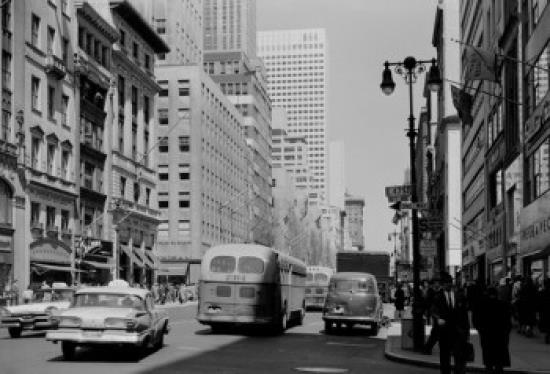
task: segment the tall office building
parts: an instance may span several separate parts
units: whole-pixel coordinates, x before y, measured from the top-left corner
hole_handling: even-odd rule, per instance
[[[289,30],[263,31],[258,33],[258,54],[264,61],[267,69],[268,79],[268,90],[274,106],[283,106],[287,110],[289,123],[288,130],[289,135],[304,136],[308,144],[308,162],[312,177],[308,190],[310,204],[315,205],[325,203],[327,199],[327,125],[326,118],[327,112],[326,105],[327,71],[327,43],[324,29],[304,29],[302,30]]]
[[[256,0],[204,0],[204,51],[241,51],[252,57],[256,55]]]
[[[329,143],[328,164],[328,200],[329,206],[337,207],[343,210],[344,206],[346,182],[345,167],[345,162],[344,143],[341,141],[333,141]]]
[[[346,193],[345,198],[345,209],[348,225],[348,230],[352,248],[359,250],[363,250],[365,246],[364,233],[364,214],[365,202],[364,198],[350,195]]]
[[[220,87],[222,91],[241,113],[244,118],[244,128],[250,155],[248,183],[249,218],[253,223],[250,227],[249,241],[271,246],[272,238],[272,205],[271,182],[272,178],[271,161],[271,103],[268,94],[265,68],[262,61],[256,57],[256,12],[254,0],[205,0],[204,5],[204,70]]]

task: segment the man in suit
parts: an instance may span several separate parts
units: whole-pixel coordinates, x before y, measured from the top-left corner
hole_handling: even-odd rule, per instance
[[[442,287],[435,297],[432,309],[433,316],[439,328],[440,366],[440,370],[442,374],[451,374],[451,354],[454,359],[454,374],[465,374],[466,362],[465,348],[469,338],[469,319],[466,299],[464,293],[454,288],[452,278],[447,272],[441,275],[441,281]]]

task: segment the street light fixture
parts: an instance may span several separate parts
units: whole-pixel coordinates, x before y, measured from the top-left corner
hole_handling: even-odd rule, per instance
[[[380,86],[384,94],[389,95],[395,90],[395,84],[392,77],[390,66],[395,66],[395,71],[404,77],[405,81],[409,86],[409,127],[406,136],[409,137],[410,160],[411,202],[413,205],[418,202],[416,186],[415,149],[415,138],[417,134],[415,127],[415,118],[413,114],[413,83],[415,83],[419,74],[425,72],[425,64],[431,64],[426,83],[431,92],[438,92],[442,84],[439,68],[434,57],[430,60],[417,60],[413,57],[409,56],[400,62],[384,62],[384,69]],[[414,350],[421,351],[424,345],[424,326],[422,313],[422,309],[420,303],[421,294],[420,289],[420,259],[418,214],[417,209],[412,209],[411,215],[412,219],[413,261],[413,293],[414,297],[413,308],[413,342]]]

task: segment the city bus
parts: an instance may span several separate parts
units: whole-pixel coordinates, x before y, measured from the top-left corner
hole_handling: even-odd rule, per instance
[[[333,273],[332,269],[328,267],[318,266],[307,266],[307,274],[305,294],[305,301],[306,309],[322,309],[328,291],[329,281]]]
[[[206,251],[202,260],[198,294],[198,310],[197,319],[202,324],[208,325],[214,330],[230,325],[260,325],[274,329],[282,333],[290,322],[302,325],[305,314],[305,302],[304,297],[306,274],[306,264],[300,260],[265,246],[253,244],[227,244],[213,247]]]

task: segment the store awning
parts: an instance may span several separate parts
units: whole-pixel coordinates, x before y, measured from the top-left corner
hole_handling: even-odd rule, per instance
[[[94,267],[100,269],[104,269],[111,270],[113,267],[113,265],[108,263],[103,263],[95,261],[83,260],[82,259],[81,263]]]
[[[63,271],[70,272],[74,271],[78,272],[79,271],[73,268],[74,267],[66,266],[61,266],[48,264],[38,263],[33,262],[31,265],[32,266],[38,267],[44,270],[55,271]]]
[[[178,266],[168,267],[164,266],[159,268],[157,274],[162,276],[177,275],[185,276],[187,272],[188,267],[189,266],[186,265],[182,266]]]

